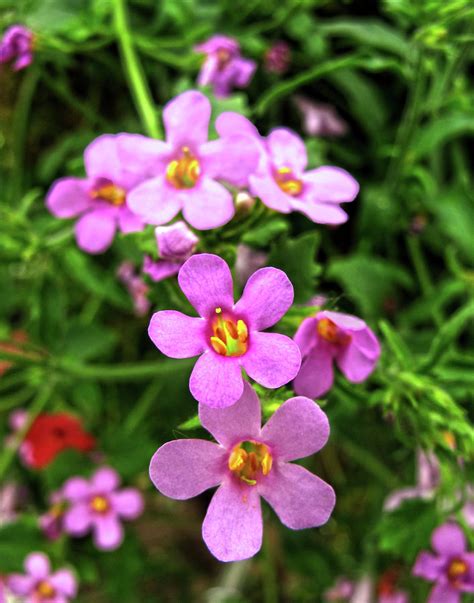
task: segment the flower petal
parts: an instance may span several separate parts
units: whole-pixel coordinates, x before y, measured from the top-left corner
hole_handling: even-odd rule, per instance
[[[236,358],[224,357],[219,355],[212,350],[207,350],[197,361],[191,375],[189,385],[191,393],[198,402],[205,404],[214,408],[224,408],[232,405],[237,402],[242,395],[244,383],[242,376],[240,365]]]
[[[459,603],[461,599],[461,592],[458,590],[453,588],[448,584],[440,584],[435,585],[431,591],[428,599],[426,603]]]
[[[341,224],[347,221],[348,217],[347,213],[337,205],[328,203],[316,203],[306,200],[304,196],[300,199],[292,199],[291,206],[294,211],[299,211],[305,215],[311,220],[316,223],[323,224],[329,224],[336,225]]]
[[[466,538],[460,526],[454,523],[450,523],[448,522],[438,527],[434,532],[432,536],[432,548],[438,553],[443,556],[453,556],[463,554],[466,550]]]
[[[152,224],[165,224],[175,217],[180,210],[182,206],[178,192],[172,187],[167,184],[165,175],[161,175],[145,181],[130,191],[127,197],[127,204],[131,211],[142,218],[146,222]]]
[[[113,469],[109,467],[101,467],[96,471],[92,477],[91,481],[91,485],[94,491],[94,492],[107,493],[114,491],[119,485],[121,480],[119,474]]]
[[[163,110],[163,119],[165,127],[167,142],[174,147],[183,146],[197,147],[207,141],[209,124],[211,113],[211,105],[208,99],[201,92],[190,90],[181,94],[166,104]]]
[[[245,381],[243,394],[237,402],[228,408],[214,408],[201,404],[199,406],[199,415],[202,426],[223,446],[228,449],[232,448],[237,443],[244,440],[257,439],[260,437],[261,420],[261,406],[257,395],[251,386]]]
[[[49,581],[55,590],[59,592],[67,597],[75,597],[77,592],[77,581],[73,573],[67,569],[63,569],[56,572],[50,577]]]
[[[207,230],[219,227],[227,223],[233,218],[235,211],[232,195],[223,185],[205,176],[200,179],[199,185],[185,191],[180,191],[180,195],[183,205],[183,216],[190,225],[199,230]]]
[[[212,442],[198,439],[182,439],[169,442],[160,447],[152,458],[150,465],[150,477],[156,488],[164,495],[177,500],[185,500],[196,496],[208,489],[216,486],[222,481],[226,467],[227,453],[223,448]]]
[[[28,596],[33,590],[35,586],[36,580],[30,576],[26,576],[18,574],[13,574],[7,577],[7,587],[11,590],[13,594],[21,596]]]
[[[412,571],[413,575],[423,578],[430,581],[437,581],[444,571],[445,561],[442,557],[438,557],[427,551],[423,551],[418,554]]]
[[[85,535],[90,529],[92,525],[92,515],[88,503],[76,503],[67,510],[64,515],[63,524],[65,532],[74,536],[80,537]]]
[[[131,488],[126,488],[117,492],[113,492],[110,496],[113,508],[123,519],[131,520],[135,519],[142,514],[144,507],[144,501],[142,495],[137,489]]]
[[[316,319],[320,320],[324,318],[329,319],[342,329],[354,331],[358,331],[367,328],[366,323],[361,319],[355,316],[339,312],[335,312],[326,310],[317,313]]]
[[[89,482],[85,479],[81,477],[74,477],[67,480],[63,487],[62,491],[62,495],[69,501],[74,502],[82,500],[90,495],[91,489]]]
[[[144,223],[142,219],[137,215],[131,211],[128,207],[123,207],[118,214],[118,223],[120,231],[126,234],[133,232],[138,232],[144,229]]]
[[[148,331],[149,336],[153,342],[162,353],[173,358],[188,358],[199,355],[207,349],[206,340],[206,333],[207,323],[203,318],[190,317],[177,311],[160,311],[154,314],[151,319]]]
[[[26,572],[32,577],[38,580],[41,580],[47,578],[50,572],[51,568],[49,558],[45,554],[36,552],[28,555],[26,558],[24,565]]]
[[[345,170],[341,168],[329,166],[323,166],[316,169],[306,172],[303,177],[308,198],[319,203],[340,203],[353,201],[359,192],[359,185],[355,179]]]
[[[335,506],[335,493],[331,486],[301,466],[288,463],[277,463],[272,469],[266,478],[258,484],[258,491],[272,507],[284,525],[294,530],[320,526],[327,522]]]
[[[303,361],[300,370],[293,383],[294,389],[297,394],[313,398],[321,397],[331,389],[334,379],[333,361],[331,352],[329,347],[319,340],[317,345]]]
[[[206,318],[212,315],[217,307],[229,310],[233,305],[233,285],[231,272],[226,262],[218,256],[211,254],[195,254],[184,263],[178,275],[178,281],[181,289],[189,301],[201,316]]]
[[[104,252],[112,243],[116,230],[116,219],[114,213],[109,210],[93,210],[82,216],[75,225],[75,229],[76,239],[79,247],[85,251],[92,254],[96,254]]]
[[[302,356],[305,357],[317,343],[317,323],[318,321],[316,317],[310,317],[303,320],[294,336],[294,340],[300,349]]]
[[[272,131],[267,138],[267,145],[274,164],[277,168],[284,167],[289,167],[294,171],[296,176],[300,176],[307,164],[307,156],[305,144],[301,138],[294,132],[285,128],[277,128]]]
[[[250,330],[264,330],[277,323],[292,305],[294,297],[294,291],[292,283],[283,271],[272,267],[266,267],[258,270],[251,275],[245,286],[242,297],[236,304],[234,308],[236,315],[245,317]]]
[[[57,180],[52,186],[49,191],[46,200],[47,209],[55,216],[59,218],[72,218],[88,210],[94,204],[88,194],[89,185],[87,180],[67,177]]]
[[[203,161],[204,172],[210,177],[217,179],[222,179],[236,186],[244,186],[248,184],[249,175],[254,171],[259,159],[259,148],[253,138],[247,135],[235,135],[211,141],[202,146],[200,152],[200,156]]]
[[[305,397],[293,397],[280,406],[263,428],[261,434],[262,441],[269,444],[278,461],[290,461],[306,457],[320,450],[327,442],[330,430],[328,420],[326,415],[315,402]]]
[[[245,134],[262,141],[262,139],[257,129],[252,122],[242,115],[234,112],[222,112],[217,118],[215,124],[216,130],[221,137],[226,137],[241,134]]]
[[[351,334],[351,340],[349,344],[343,347],[336,357],[336,361],[339,367],[349,381],[357,383],[363,381],[372,373],[379,358],[381,350],[378,340],[373,332],[368,327],[360,331],[356,331]]]
[[[242,356],[242,366],[250,377],[265,387],[275,389],[294,379],[297,374],[301,364],[301,355],[298,347],[294,341],[287,336],[275,333],[261,333],[253,330],[250,337],[250,345],[247,353]]]
[[[94,543],[97,548],[101,550],[113,550],[119,547],[123,540],[124,536],[122,524],[114,513],[109,513],[96,517],[94,524]]]
[[[260,550],[262,542],[263,528],[260,500],[256,489],[248,486],[239,484],[230,476],[227,481],[217,490],[212,499],[202,526],[202,536],[211,553],[220,561],[236,561],[250,558]]]
[[[260,175],[251,175],[249,178],[250,188],[250,192],[254,195],[260,198],[263,203],[269,208],[282,213],[288,213],[292,211],[292,204],[290,196],[283,192],[277,184],[271,174],[267,170]]]

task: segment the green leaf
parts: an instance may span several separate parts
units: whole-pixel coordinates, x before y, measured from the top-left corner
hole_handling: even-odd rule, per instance
[[[38,524],[38,520],[36,516],[31,516],[23,515],[18,521],[6,525],[0,528],[0,568],[1,574],[6,574],[14,572],[22,572],[25,557],[32,551],[39,550],[44,550],[44,537],[39,528]]]
[[[199,421],[199,417],[197,414],[180,424],[177,429],[180,430],[190,430],[195,429],[201,426],[200,419]]]
[[[276,237],[288,231],[289,226],[287,221],[284,218],[276,217],[243,234],[242,238],[242,242],[257,247],[264,247],[271,243]]]
[[[474,116],[464,113],[460,113],[441,118],[431,122],[422,128],[417,129],[417,134],[411,144],[410,159],[417,160],[432,152],[437,148],[454,138],[474,133]]]
[[[117,335],[114,331],[99,324],[82,325],[77,323],[71,324],[66,334],[64,344],[62,350],[63,355],[72,357],[79,360],[89,360],[103,356],[112,350],[116,343],[117,339]]]

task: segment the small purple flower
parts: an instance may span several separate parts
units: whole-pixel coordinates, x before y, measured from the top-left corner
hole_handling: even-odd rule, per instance
[[[256,141],[260,152],[260,157],[256,171],[249,178],[250,192],[260,198],[265,205],[274,210],[284,213],[295,211],[301,212],[314,222],[324,224],[340,224],[346,221],[348,217],[339,204],[353,201],[359,192],[359,185],[349,173],[341,168],[329,166],[323,166],[306,172],[307,154],[303,140],[295,133],[288,129],[282,128],[275,129],[265,138],[261,137],[255,127],[244,117],[236,113],[226,112],[220,115],[216,122],[216,129],[221,136],[228,136],[239,132]]]
[[[153,314],[148,331],[151,339],[162,353],[173,358],[188,358],[199,355],[190,378],[190,391],[199,402],[214,407],[226,407],[232,405],[241,397],[244,386],[242,367],[247,375],[265,387],[273,389],[281,386],[292,380],[298,371],[301,359],[298,347],[289,337],[276,333],[266,333],[260,332],[278,322],[293,302],[293,287],[285,273],[275,267],[263,268],[254,273],[247,282],[241,299],[234,305],[232,274],[226,262],[218,256],[210,254],[196,254],[187,260],[179,272],[178,281],[183,292],[199,314],[201,318],[191,317],[176,311],[161,311]]]
[[[398,590],[388,594],[383,594],[379,595],[377,603],[409,603],[409,597],[405,591]]]
[[[75,597],[77,592],[77,582],[75,577],[71,571],[66,569],[62,569],[52,573],[49,559],[44,553],[34,552],[27,556],[24,564],[26,575],[15,574],[10,576],[7,580],[7,585],[13,594],[25,597],[24,603],[66,603]]]
[[[46,201],[47,209],[58,218],[71,218],[80,216],[75,226],[76,239],[80,248],[89,253],[102,253],[111,245],[117,229],[124,233],[140,231],[144,226],[143,220],[130,209],[129,194],[132,189],[151,175],[151,168],[158,142],[137,134],[125,134],[109,135],[105,134],[99,137],[88,146],[83,154],[87,178],[83,179],[71,177],[62,178],[55,182],[49,192]]]
[[[348,601],[352,595],[354,591],[354,582],[344,577],[340,577],[331,588],[326,591],[323,596],[324,601],[332,603],[340,603]]]
[[[326,444],[329,434],[329,424],[326,416],[319,406],[307,398],[297,397],[287,400],[274,414],[262,429],[260,401],[250,385],[246,382],[242,396],[232,407],[216,409],[199,404],[199,416],[203,427],[217,440],[218,444],[198,439],[185,439],[168,442],[158,449],[150,463],[150,476],[157,489],[166,496],[180,500],[191,498],[210,488],[219,486],[210,503],[202,528],[203,539],[213,555],[221,561],[235,561],[252,557],[261,548],[263,528],[260,501],[260,495],[270,504],[284,525],[295,530],[320,526],[328,521],[335,504],[335,495],[331,486],[302,467],[289,462],[316,453]]]
[[[308,136],[342,136],[347,132],[348,128],[347,124],[337,113],[333,106],[321,103],[317,103],[300,96],[296,96],[295,102],[303,117],[303,129]]]
[[[291,60],[291,50],[289,45],[284,41],[278,41],[266,50],[264,59],[265,63],[265,69],[271,73],[282,74],[287,71]]]
[[[198,77],[198,86],[205,86],[212,85],[216,97],[227,97],[231,92],[233,87],[243,88],[247,87],[256,69],[256,62],[241,56],[239,43],[235,39],[218,34],[213,36],[207,41],[196,46],[195,50],[206,55],[205,59]]]
[[[112,550],[119,547],[123,539],[123,529],[121,521],[126,520],[135,520],[143,511],[144,503],[141,493],[133,488],[118,489],[120,482],[118,473],[111,468],[103,467],[95,472],[90,481],[80,477],[70,478],[63,486],[62,493],[68,504],[63,520],[64,531],[73,536],[82,537],[92,530],[94,534],[94,543],[97,548],[103,550]]]
[[[256,143],[247,136],[237,133],[208,142],[208,132],[211,113],[211,103],[201,92],[187,90],[164,106],[163,117],[167,141],[154,141],[156,148],[154,172],[155,176],[134,189],[129,196],[130,207],[148,223],[159,225],[168,223],[182,210],[185,220],[196,229],[205,230],[219,227],[230,221],[235,212],[232,194],[220,181],[236,186],[246,186],[250,174],[254,169],[258,154]]]
[[[17,71],[27,67],[33,62],[33,41],[34,37],[32,31],[21,25],[13,25],[6,30],[0,43],[0,63],[13,62],[13,69]]]
[[[432,544],[435,554],[423,550],[418,556],[413,569],[413,575],[420,577],[435,583],[429,598],[429,603],[459,603],[463,592],[474,593],[474,553],[466,551],[466,540],[462,530],[456,523],[445,523],[434,531],[432,537]]]
[[[169,226],[155,228],[155,233],[160,260],[155,262],[147,255],[144,260],[143,272],[149,276],[153,281],[160,281],[177,274],[183,264],[194,252],[199,241],[198,237],[190,230],[184,222],[179,221]]]
[[[238,282],[242,285],[244,285],[253,273],[266,265],[268,258],[268,254],[262,251],[257,250],[245,244],[239,244],[237,247],[237,254],[235,266],[235,270]]]
[[[372,373],[380,355],[380,345],[374,333],[363,320],[351,315],[329,311],[322,311],[311,317],[304,320],[296,332],[294,339],[300,348],[302,356],[302,366],[294,382],[294,388],[296,393],[314,398],[318,397],[329,391],[332,386],[334,378],[333,361],[335,361],[340,369],[349,381],[356,383],[363,381]]]
[[[63,520],[68,504],[61,490],[52,493],[50,497],[50,507],[46,513],[39,517],[39,525],[45,536],[50,540],[57,540],[64,532]]]
[[[150,302],[147,296],[149,289],[149,287],[140,276],[136,274],[133,263],[129,262],[123,262],[119,267],[117,274],[119,278],[127,288],[133,302],[134,310],[136,316],[144,316],[149,312],[150,306]]]

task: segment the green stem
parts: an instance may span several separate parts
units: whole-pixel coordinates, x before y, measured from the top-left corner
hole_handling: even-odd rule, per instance
[[[360,465],[375,477],[389,489],[391,490],[397,487],[397,479],[386,466],[370,453],[367,449],[344,437],[339,434],[333,438],[346,453],[350,458]]]
[[[114,0],[114,11],[115,27],[121,53],[122,62],[133,98],[143,126],[148,135],[154,138],[159,138],[163,136],[159,125],[155,108],[142,66],[136,53],[131,32],[129,28],[127,15],[126,0]]]
[[[263,578],[263,597],[264,603],[278,603],[278,592],[277,577],[274,564],[274,560],[272,548],[269,536],[269,530],[266,530],[263,538],[263,556],[262,560]]]

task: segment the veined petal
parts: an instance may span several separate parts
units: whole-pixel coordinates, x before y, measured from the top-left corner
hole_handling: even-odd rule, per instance
[[[178,192],[183,205],[183,215],[185,219],[190,225],[199,230],[207,230],[220,227],[227,223],[233,218],[235,211],[232,195],[224,186],[208,177],[204,175],[196,187]]]
[[[190,90],[181,94],[166,104],[163,110],[163,119],[165,127],[167,142],[175,148],[183,145],[187,146],[196,147],[206,142],[208,138],[208,131],[211,112],[211,105],[209,101],[201,92]]]
[[[151,319],[148,331],[150,337],[153,342],[162,353],[173,358],[187,358],[199,355],[207,348],[206,339],[206,321],[201,318],[190,317],[179,312],[171,311],[161,311],[154,314]]]
[[[313,398],[321,397],[331,389],[334,379],[333,358],[329,346],[319,340],[317,346],[311,350],[307,357],[303,361],[300,370],[293,383],[294,389],[297,394]]]
[[[198,402],[216,408],[225,408],[234,404],[239,400],[243,392],[244,383],[238,358],[224,357],[219,355],[212,350],[207,350],[197,361],[191,375],[189,384],[191,393]]]
[[[59,218],[72,218],[86,211],[92,207],[93,203],[91,198],[88,193],[89,184],[87,180],[67,177],[58,180],[53,184],[48,193],[46,200],[47,209],[55,216]]]

